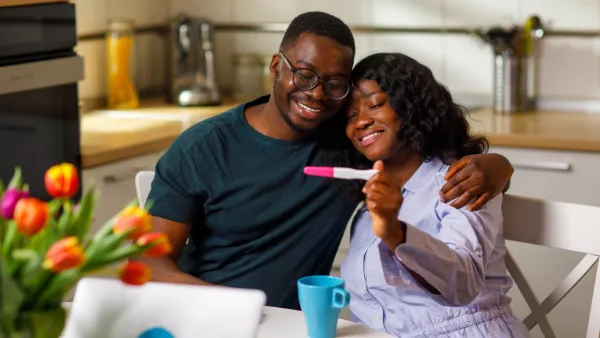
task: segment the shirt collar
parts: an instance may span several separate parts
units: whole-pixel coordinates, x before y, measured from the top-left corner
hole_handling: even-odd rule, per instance
[[[429,161],[424,161],[417,170],[405,184],[402,189],[402,194],[405,191],[409,191],[413,193],[417,190],[422,186],[431,180],[433,175],[440,171],[444,164],[439,158],[436,157]]]

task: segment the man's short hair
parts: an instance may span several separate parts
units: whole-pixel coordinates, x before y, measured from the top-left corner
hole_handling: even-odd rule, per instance
[[[280,46],[281,51],[293,45],[302,33],[311,33],[320,36],[327,37],[344,46],[350,47],[354,57],[355,51],[355,43],[354,38],[350,29],[343,21],[333,15],[318,11],[314,11],[301,14],[294,18],[288,27],[285,33]]]

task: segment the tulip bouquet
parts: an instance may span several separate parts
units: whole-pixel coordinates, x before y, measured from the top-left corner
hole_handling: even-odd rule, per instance
[[[141,263],[127,260],[141,255],[160,256],[168,254],[172,248],[164,234],[152,232],[151,218],[145,209],[138,207],[135,200],[122,211],[106,223],[93,235],[90,230],[97,198],[93,184],[83,194],[79,204],[73,205],[72,198],[79,189],[79,178],[73,164],[64,163],[51,167],[46,173],[44,179],[46,190],[53,199],[47,202],[29,196],[28,186],[24,184],[21,169],[16,168],[12,179],[5,188],[0,181],[0,338],[56,338],[60,336],[66,320],[62,304],[65,294],[84,276],[105,267],[124,262],[119,271],[120,279],[127,284],[141,285],[150,279],[150,269]]]

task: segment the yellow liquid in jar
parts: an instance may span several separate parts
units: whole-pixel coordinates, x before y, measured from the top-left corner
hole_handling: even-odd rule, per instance
[[[135,108],[139,107],[139,100],[138,95],[134,87],[129,74],[130,62],[133,46],[133,38],[129,36],[121,36],[117,37],[109,37],[107,41],[108,81],[108,108],[119,109]]]

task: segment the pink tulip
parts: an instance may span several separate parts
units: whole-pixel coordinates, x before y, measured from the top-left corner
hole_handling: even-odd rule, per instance
[[[29,196],[28,191],[21,191],[16,188],[8,188],[5,192],[0,203],[0,215],[3,218],[8,220],[13,218],[16,205],[18,201]]]

